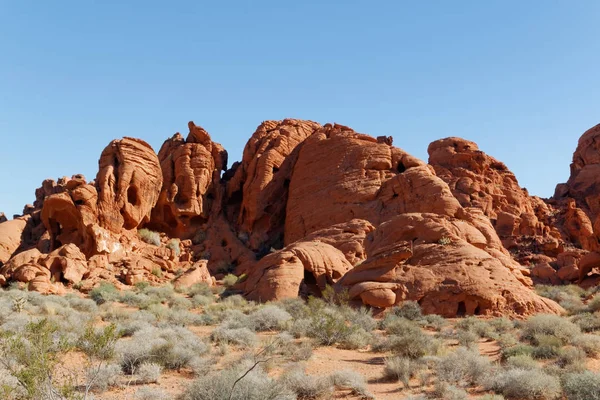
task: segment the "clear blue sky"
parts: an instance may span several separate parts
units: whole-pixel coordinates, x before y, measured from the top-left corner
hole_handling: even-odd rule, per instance
[[[98,155],[111,139],[126,136],[142,137],[158,151],[163,141],[177,131],[186,132],[189,119],[206,128],[230,153],[230,163],[240,158],[244,144],[261,120],[290,117],[342,123],[364,133],[394,136],[394,144],[425,160],[428,143],[441,137],[460,136],[477,142],[481,149],[505,162],[532,194],[552,196],[555,184],[567,180],[572,153],[582,132],[600,121],[600,35],[598,29],[600,2],[595,0],[465,1],[281,1],[154,1],[92,0],[60,1],[0,0],[0,210],[12,216],[34,200],[34,191],[44,178],[83,173],[90,179],[96,175]]]

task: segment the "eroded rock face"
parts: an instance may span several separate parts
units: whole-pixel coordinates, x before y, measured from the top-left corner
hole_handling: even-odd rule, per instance
[[[221,145],[212,141],[210,135],[202,128],[190,121],[188,137],[185,139],[178,133],[163,143],[158,155],[163,179],[162,189],[157,204],[152,213],[152,227],[167,232],[172,236],[184,238],[192,238],[201,225],[206,223],[210,216],[212,204],[217,196],[216,187],[219,183],[221,171],[225,170],[227,165],[227,153]]]
[[[0,223],[6,222],[8,220],[4,213],[5,212],[0,212]]]
[[[162,174],[159,160],[150,145],[140,139],[128,138],[112,141],[104,150],[99,161],[99,170],[96,180],[96,185],[98,196],[98,218],[100,226],[113,232],[119,232],[124,229],[131,230],[149,221],[152,208],[156,205],[162,184]]]
[[[447,183],[455,196],[463,207],[478,207],[491,220],[505,247],[512,251],[517,259],[521,261],[527,256],[533,253],[540,253],[555,257],[565,249],[559,230],[554,227],[554,216],[557,212],[540,198],[528,194],[527,190],[520,187],[516,178],[506,165],[481,151],[475,143],[461,138],[451,137],[432,142],[428,147],[429,164],[433,166],[437,175]]]
[[[4,222],[0,226],[0,263],[5,263],[12,257],[14,252],[18,249],[21,244],[23,232],[27,223],[27,218],[18,218]]]
[[[367,259],[345,275],[339,284],[350,289],[350,298],[360,298],[364,303],[377,307],[389,307],[406,300],[418,301],[425,313],[435,313],[445,316],[468,315],[523,315],[539,312],[559,312],[560,308],[554,303],[540,298],[526,286],[527,280],[508,258],[501,259],[493,256],[494,243],[488,243],[482,232],[464,220],[423,213],[406,213],[393,218],[381,224],[366,243]]]
[[[232,177],[227,184],[227,192],[228,202],[236,205],[232,218],[236,221],[241,234],[247,236],[247,243],[251,249],[257,250],[263,246],[269,247],[275,245],[281,248],[289,183],[301,143],[322,126],[314,122],[289,119],[281,121],[265,121],[257,129],[245,146],[242,161],[236,168]]]
[[[514,262],[500,240],[489,220],[480,209],[463,208],[444,181],[437,177],[429,166],[390,144],[392,140],[378,140],[340,125],[326,125],[311,135],[301,144],[290,180],[285,223],[285,248],[266,256],[249,269],[244,291],[250,298],[264,300],[295,296],[308,286],[317,294],[327,283],[349,288],[351,297],[374,307],[389,307],[407,299],[420,301],[426,312],[437,312],[446,316],[506,313],[516,315],[537,312],[558,312],[561,308],[552,302],[540,299],[530,288],[531,282],[527,272]],[[329,265],[329,273],[317,272],[321,264]]]

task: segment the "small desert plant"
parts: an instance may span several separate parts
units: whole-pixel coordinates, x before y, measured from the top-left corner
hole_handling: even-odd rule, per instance
[[[520,355],[532,356],[534,352],[534,347],[530,345],[526,344],[518,343],[518,344],[511,346],[506,347],[502,349],[502,355],[503,359],[508,359],[508,358]]]
[[[170,400],[171,396],[167,395],[164,391],[158,388],[152,387],[141,387],[136,391],[135,396],[135,400]]]
[[[413,321],[421,319],[423,317],[420,305],[415,301],[405,301],[398,306],[392,307],[391,312],[396,316],[408,319]]]
[[[585,364],[586,355],[585,351],[579,348],[572,346],[565,346],[559,350],[558,356],[557,363],[560,367],[575,366],[579,366]]]
[[[581,333],[579,327],[568,320],[559,316],[555,315],[538,314],[528,319],[524,324],[522,332],[523,339],[534,342],[542,335],[549,336],[553,336],[559,339],[563,344],[571,343],[572,339]]]
[[[591,334],[583,334],[575,337],[572,342],[573,345],[582,349],[587,355],[592,356],[597,356],[600,352],[600,336]]]
[[[100,368],[92,367],[86,370],[87,381],[91,390],[102,392],[106,391],[110,387],[118,386],[122,371],[120,365],[116,364],[104,364]]]
[[[422,368],[422,364],[405,357],[399,357],[395,357],[387,358],[385,361],[385,365],[383,375],[383,379],[391,381],[401,381],[406,389],[408,388],[410,379],[415,376],[416,372]]]
[[[180,244],[180,240],[175,238],[169,240],[166,245],[167,248],[172,250],[174,252],[175,256],[179,257],[181,253]]]
[[[327,285],[322,292],[322,297],[324,301],[331,305],[346,305],[349,300],[349,296],[348,289],[342,289],[336,290],[333,286]]]
[[[488,358],[484,357],[473,351],[463,348],[458,348],[456,352],[450,354],[439,361],[436,367],[438,378],[441,381],[456,384],[460,383],[475,384],[480,384],[492,374],[493,370],[492,366]]]
[[[582,313],[573,317],[572,322],[579,326],[583,332],[594,332],[600,330],[600,316],[597,314],[586,313]]]
[[[119,292],[117,288],[111,283],[107,282],[102,282],[99,286],[91,290],[89,294],[90,298],[98,304],[101,304],[112,301],[116,301],[119,297]]]
[[[155,246],[159,246],[161,245],[160,234],[157,232],[152,231],[145,228],[143,228],[138,231],[138,234],[141,240],[149,244],[151,244]]]
[[[225,287],[230,287],[234,285],[238,282],[238,278],[236,275],[229,273],[223,278],[222,282]]]
[[[180,398],[182,400],[292,400],[296,398],[295,394],[282,383],[270,378],[259,365],[250,361],[246,361],[220,371],[205,375],[198,378],[186,389]]]
[[[372,339],[372,334],[368,332],[361,328],[357,328],[352,330],[352,332],[345,337],[339,342],[340,348],[352,350],[360,349],[367,347],[371,343]]]
[[[438,332],[442,330],[448,323],[445,318],[435,314],[425,315],[426,326],[434,328]]]
[[[482,338],[489,338],[494,336],[494,328],[488,323],[473,316],[469,316],[460,320],[456,325],[456,329],[464,331],[471,332]]]
[[[218,344],[220,343],[231,344],[245,348],[250,348],[255,346],[258,341],[256,334],[248,328],[228,328],[223,326],[219,326],[212,332],[210,337],[212,341]]]
[[[53,376],[60,354],[68,350],[68,346],[57,325],[52,323],[47,319],[43,319],[38,322],[32,322],[26,325],[22,332],[15,334],[5,332],[0,340],[0,363],[9,374],[16,379],[19,385],[26,393],[26,399],[34,399],[53,398],[57,392],[72,392],[73,388],[64,386],[59,388]]]
[[[511,369],[497,374],[492,380],[491,388],[509,398],[516,398],[526,400],[553,400],[559,398],[562,392],[560,382],[558,378],[547,374],[540,370],[534,369],[527,370],[521,369]]]
[[[435,389],[434,393],[436,397],[441,399],[448,400],[468,400],[468,393],[463,389],[459,387],[449,384],[445,382],[436,382]]]
[[[514,369],[534,369],[539,368],[539,364],[529,355],[523,354],[512,356],[506,360],[507,366]]]
[[[282,384],[297,395],[299,399],[317,399],[326,398],[332,395],[334,390],[333,384],[330,379],[321,377],[316,377],[309,375],[302,369],[296,367],[284,372],[281,378]]]
[[[589,371],[585,371],[580,373],[568,374],[565,378],[563,384],[564,391],[568,400],[600,400],[600,374]]]
[[[156,383],[161,375],[162,369],[161,365],[151,362],[144,362],[140,364],[136,372],[137,377],[139,383]]]
[[[374,399],[374,396],[368,391],[366,383],[364,377],[356,372],[351,370],[342,370],[334,372],[330,375],[331,383],[338,388],[345,390],[351,390],[353,395],[357,395],[364,399]]]
[[[291,320],[292,316],[285,310],[275,305],[267,305],[260,308],[252,313],[248,316],[249,328],[259,331],[281,330],[287,322]]]
[[[160,267],[153,267],[151,271],[151,274],[159,278],[162,278],[163,276],[163,275],[162,271]]]

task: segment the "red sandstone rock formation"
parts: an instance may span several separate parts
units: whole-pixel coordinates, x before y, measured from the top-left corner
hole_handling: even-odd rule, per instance
[[[452,137],[433,142],[428,146],[429,164],[433,166],[437,175],[447,183],[455,196],[464,207],[478,207],[491,220],[505,247],[513,252],[517,260],[524,261],[528,255],[541,253],[554,258],[565,248],[559,231],[553,225],[553,217],[556,212],[541,199],[528,194],[527,190],[520,187],[514,174],[501,162],[480,151],[475,143],[460,138]]]
[[[186,139],[178,133],[164,143],[157,155],[144,141],[129,138],[113,141],[102,153],[96,180],[88,183],[83,176],[44,181],[33,205],[24,207],[24,218],[0,223],[0,282],[19,280],[42,292],[60,293],[75,283],[87,291],[101,279],[129,285],[142,281],[163,282],[170,279],[179,287],[201,282],[213,284],[213,275],[235,270],[248,276],[239,287],[249,298],[263,301],[319,293],[329,285],[348,289],[352,299],[376,307],[388,307],[408,299],[419,301],[425,311],[450,316],[468,314],[523,314],[561,311],[555,303],[540,298],[530,289],[531,277],[556,282],[574,280],[600,264],[598,249],[598,205],[594,173],[600,157],[594,141],[600,129],[594,128],[584,135],[575,154],[570,181],[560,187],[550,204],[528,195],[505,165],[480,151],[474,143],[455,138],[442,139],[429,145],[430,165],[393,146],[391,137],[373,138],[343,126],[288,119],[283,121],[267,121],[260,125],[245,147],[243,159],[226,172],[227,152],[203,129],[190,122]],[[136,233],[142,226],[162,232],[158,245],[145,244]],[[510,255],[507,246],[518,260],[535,262],[531,270],[522,268]],[[181,239],[175,247],[167,242],[171,236]]]

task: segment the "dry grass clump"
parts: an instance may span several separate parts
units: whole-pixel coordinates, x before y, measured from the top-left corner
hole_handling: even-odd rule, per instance
[[[157,232],[155,232],[145,228],[141,228],[143,229],[138,230],[138,235],[142,241],[155,246],[159,246],[161,245],[160,234]]]
[[[568,374],[564,379],[563,385],[564,391],[568,400],[600,400],[600,374],[588,371],[578,373]]]

